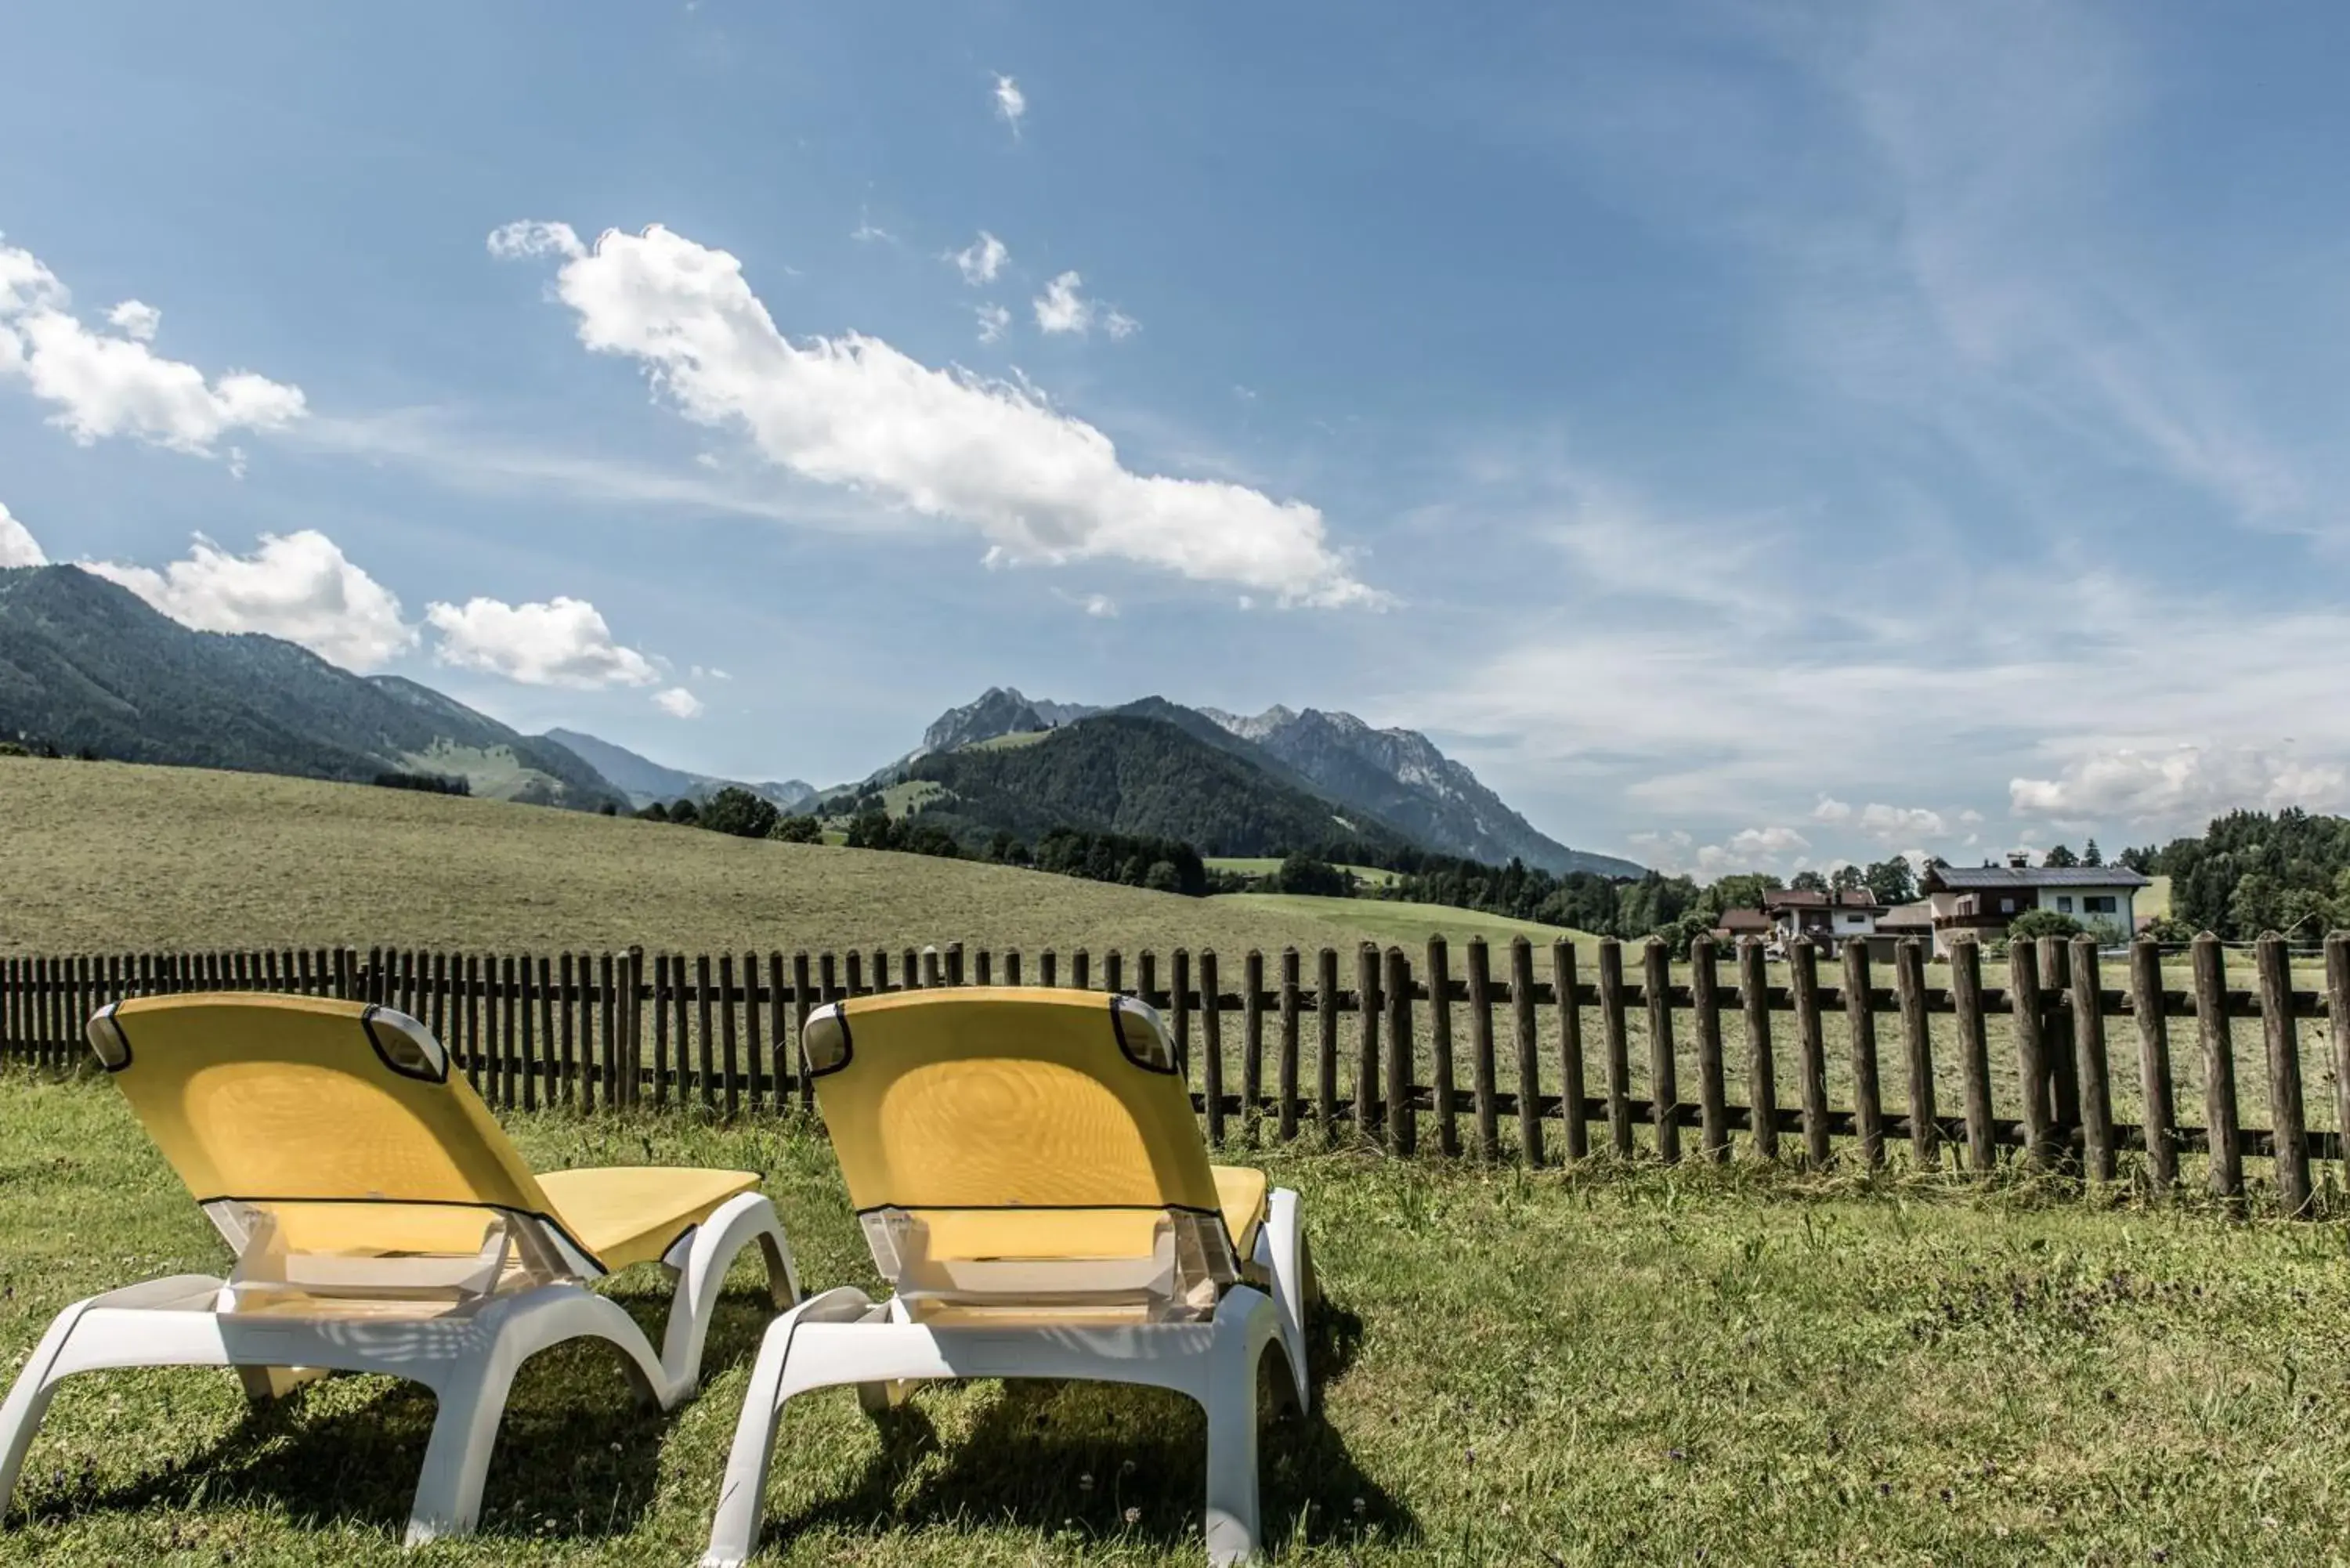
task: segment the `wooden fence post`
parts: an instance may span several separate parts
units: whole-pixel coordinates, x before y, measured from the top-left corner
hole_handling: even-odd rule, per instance
[[[1868,946],[1866,939],[1846,940],[1842,949],[1844,991],[1852,1070],[1856,1126],[1866,1169],[1881,1169],[1885,1161],[1882,1102]]]
[[[1950,952],[1951,989],[1960,1044],[1960,1066],[1970,1169],[1987,1173],[1996,1168],[1996,1133],[1990,1084],[1986,1016],[1981,981],[1980,942],[1969,937],[1953,942]]]
[[[2141,938],[2131,944],[2131,994],[2137,1032],[2145,1138],[2150,1183],[2158,1193],[2168,1191],[2176,1179],[2178,1147],[2159,948],[2151,940]],[[2338,1032],[2346,1022],[2337,1014],[2334,1024]]]
[[[2052,1159],[2062,1168],[2077,1171],[2080,1163],[2074,1152],[2074,1136],[2083,1127],[2075,1039],[2071,1004],[2071,943],[2053,935],[2035,939],[2041,994],[2041,1033],[2043,1059],[2048,1077],[2047,1100],[2052,1143]]]
[[[1895,977],[1907,1074],[1912,1155],[1920,1169],[1939,1166],[1939,1129],[1938,1125],[1930,1035],[1925,992],[1923,943],[1914,937],[1898,942],[1895,953]]]
[[[779,1016],[782,1003],[780,994],[762,1002],[760,964],[755,950],[743,954],[744,1025],[744,1068],[743,1098],[749,1111],[755,1117],[764,1106],[765,1045],[762,1014],[771,1007]]]
[[[945,981],[949,986],[961,987],[965,984],[965,967],[964,946],[961,940],[949,942],[945,951]]]
[[[1379,971],[1380,955],[1376,944],[1365,941],[1357,948],[1358,1034],[1355,1080],[1355,1124],[1357,1134],[1367,1140],[1383,1137],[1379,1117],[1379,1041],[1382,1002]]]
[[[1339,1046],[1339,1003],[1337,954],[1332,947],[1319,949],[1317,962],[1317,1013],[1316,1113],[1326,1145],[1336,1138],[1337,1104],[1337,1061]]]
[[[1764,952],[1759,940],[1749,936],[1739,940],[1741,1001],[1748,1054],[1752,1153],[1760,1159],[1775,1160],[1778,1156],[1778,1117],[1774,1053],[1772,1035]]]
[[[1704,1159],[1717,1164],[1728,1158],[1730,1148],[1717,954],[1711,936],[1700,934],[1692,942],[1690,954],[1692,1006],[1696,1031],[1700,1081],[1700,1147]]]
[[[1538,1017],[1530,940],[1522,935],[1513,938],[1511,945],[1512,994],[1518,1078],[1518,1119],[1522,1158],[1529,1167],[1539,1168],[1544,1162],[1544,1141],[1540,1110]]]
[[[1798,1051],[1798,1085],[1807,1162],[1814,1169],[1825,1168],[1831,1158],[1825,1094],[1825,1059],[1821,1002],[1817,977],[1818,947],[1809,937],[1799,936],[1789,945],[1790,993],[1794,1003]]]
[[[2350,933],[2338,931],[2328,934],[2324,945],[2326,989],[2336,1100],[2336,1127],[2344,1165],[2345,1186],[2350,1187]]]
[[[1221,1147],[1224,1141],[1225,1119],[1222,1093],[1223,1064],[1219,958],[1212,949],[1202,949],[1199,955],[1199,981],[1201,996],[1201,1082],[1209,1142],[1211,1147]]]
[[[2206,930],[2195,939],[2192,948],[2193,980],[2198,1023],[2205,1070],[2207,1141],[2211,1191],[2225,1199],[2237,1199],[2243,1193],[2232,1042],[2226,1007],[2224,956],[2217,935]]]
[[[1085,990],[1091,989],[1091,971],[1089,949],[1079,947],[1071,954],[1071,984],[1075,989]]]
[[[1680,1156],[1678,1109],[1677,1066],[1672,1026],[1669,949],[1660,937],[1650,936],[1643,950],[1643,984],[1647,1005],[1649,1039],[1652,1134],[1659,1157],[1666,1163],[1677,1163]]]
[[[2297,1024],[2293,1015],[2289,958],[2284,937],[2273,931],[2263,934],[2257,943],[2258,985],[2267,1056],[2275,1172],[2281,1206],[2289,1217],[2301,1218],[2308,1213],[2312,1194]]]
[[[1617,1158],[1627,1158],[1635,1152],[1628,1090],[1629,1071],[1627,1013],[1621,942],[1612,936],[1602,940],[1599,953],[1599,997],[1606,1061],[1606,1090],[1612,1150]]]
[[[1461,1151],[1459,1129],[1448,945],[1442,935],[1430,935],[1426,947],[1427,981],[1430,1003],[1433,1105],[1440,1152],[1448,1157],[1457,1157]]]
[[[2071,940],[2071,1016],[2083,1137],[2085,1171],[2090,1179],[2101,1182],[2114,1181],[2117,1170],[2096,937],[2085,932]]]
[[[696,1013],[700,1099],[704,1109],[714,1113],[717,1107],[717,1094],[712,963],[709,953],[696,955],[695,965]]]
[[[1187,948],[1178,948],[1173,954],[1171,994],[1171,1019],[1177,1075],[1189,1086],[1190,1020],[1191,1006],[1191,955]],[[1053,983],[1048,965],[1042,982],[1048,986]]]
[[[1399,946],[1390,946],[1386,954],[1385,990],[1387,1007],[1386,1051],[1384,1064],[1386,1096],[1386,1136],[1389,1152],[1408,1158],[1416,1152],[1416,1113],[1410,1100],[1411,1066],[1415,1036],[1411,1006],[1412,980],[1407,957]]]
[[[2047,1015],[2043,998],[2036,945],[2030,940],[2012,941],[2009,951],[2011,1014],[2017,1052],[2017,1070],[2023,1107],[2027,1157],[2034,1167],[2044,1169],[2055,1164],[2056,1154],[2046,1041],[2042,1027]]]
[[[1265,963],[1262,950],[1252,947],[1244,956],[1243,971],[1242,1109],[1243,1122],[1253,1141],[1262,1110],[1264,1045],[1263,996],[1265,986]]]
[[[622,1019],[619,1010],[619,992],[624,966],[609,950],[598,955],[599,988],[598,1021],[602,1036],[604,1106],[608,1113],[622,1109],[620,1069],[625,1058],[625,1044],[621,1037]]]
[[[1284,949],[1281,964],[1280,1030],[1276,1074],[1276,1117],[1277,1137],[1284,1144],[1294,1139],[1296,1131],[1299,1084],[1301,959],[1295,945]]]
[[[1490,961],[1487,943],[1482,936],[1471,936],[1467,951],[1470,1020],[1473,1084],[1479,1158],[1491,1162],[1499,1158],[1498,1116],[1495,1051],[1492,1030]]]

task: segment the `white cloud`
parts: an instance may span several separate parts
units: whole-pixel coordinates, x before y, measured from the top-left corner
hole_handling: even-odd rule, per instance
[[[1011,76],[999,74],[994,78],[993,97],[997,115],[1011,127],[1015,136],[1019,134],[1027,106],[1026,97]]]
[[[1943,818],[1939,813],[1926,808],[1903,808],[1873,803],[1866,805],[1860,814],[1857,826],[1861,832],[1887,845],[1898,839],[1921,837],[1933,838],[1947,836],[1948,830]]]
[[[586,252],[575,232],[567,223],[521,220],[504,225],[489,234],[486,244],[489,254],[497,259],[515,259],[554,254],[575,260]]]
[[[1104,330],[1114,340],[1123,340],[1139,328],[1139,322],[1112,307],[1103,318]]]
[[[124,586],[174,620],[203,631],[265,633],[296,642],[334,663],[362,672],[380,667],[415,646],[418,632],[403,618],[397,597],[348,559],[329,538],[313,529],[285,535],[262,535],[252,556],[235,556],[202,535],[196,536],[189,556],[158,570],[118,563],[83,562],[84,569]]]
[[[695,665],[691,668],[690,673],[694,680],[731,680],[733,678],[729,672],[722,669]]]
[[[577,315],[578,337],[591,351],[634,356],[684,416],[706,426],[741,426],[768,460],[804,479],[860,490],[923,517],[972,526],[1008,560],[1050,563],[1118,557],[1276,594],[1286,603],[1381,605],[1386,597],[1356,580],[1328,543],[1319,511],[1232,483],[1138,474],[1123,466],[1107,435],[1055,409],[1034,387],[925,367],[880,340],[854,333],[793,344],[744,282],[737,258],[655,226],[638,235],[607,232],[591,252],[564,263],[556,293]]]
[[[2014,778],[2009,787],[2015,814],[2043,816],[2061,827],[2116,820],[2134,826],[2195,823],[2236,808],[2272,810],[2291,805],[2335,812],[2350,805],[2350,768],[2338,761],[2307,760],[2289,751],[2255,748],[2185,746],[2153,753],[2121,748],[2072,761],[2055,778]]]
[[[134,301],[117,307],[112,317],[123,335],[92,331],[68,311],[69,293],[50,270],[26,251],[0,244],[0,375],[21,376],[36,396],[60,408],[52,420],[81,444],[125,435],[172,450],[204,455],[222,434],[240,429],[276,430],[302,418],[307,407],[301,389],[246,371],[231,371],[209,381],[197,367],[157,356],[149,345],[161,312]]]
[[[1087,616],[1098,618],[1112,618],[1118,616],[1118,608],[1115,601],[1107,596],[1097,593],[1087,596],[1083,606]]]
[[[975,312],[979,325],[978,338],[982,344],[993,344],[1002,340],[1009,332],[1012,317],[1008,309],[998,304],[990,303],[980,306]]]
[[[47,564],[45,553],[28,529],[12,515],[5,504],[0,504],[0,568],[41,566]]]
[[[691,691],[681,686],[666,689],[656,694],[653,699],[654,704],[673,717],[682,720],[690,720],[701,716],[705,710],[704,705]]]
[[[136,300],[127,300],[116,306],[109,314],[108,321],[124,336],[141,342],[152,341],[160,327],[161,310]]]
[[[549,602],[513,605],[477,596],[462,606],[436,602],[427,607],[427,618],[440,637],[433,656],[440,663],[495,674],[523,684],[588,689],[655,684],[660,673],[646,655],[616,642],[603,617],[591,603],[561,596]]]
[[[1670,875],[1688,875],[1705,882],[1730,874],[1782,869],[1786,857],[1810,850],[1810,841],[1797,830],[1783,826],[1764,826],[1740,830],[1720,844],[1701,844],[1687,830],[1653,831],[1632,834],[1627,841],[1638,858]],[[1804,863],[1800,858],[1794,865],[1799,869]]]
[[[1790,827],[1773,826],[1743,830],[1732,836],[1727,846],[1733,853],[1756,857],[1776,857],[1811,847],[1810,841],[1799,832]]]
[[[1048,335],[1085,334],[1092,326],[1093,306],[1080,296],[1081,275],[1074,270],[1064,272],[1048,282],[1043,294],[1032,302],[1038,327]]]
[[[997,237],[983,229],[972,244],[961,251],[948,254],[948,257],[958,268],[967,285],[977,286],[994,282],[1008,257],[1008,249]]]
[[[1814,821],[1829,824],[1841,824],[1849,820],[1853,814],[1853,809],[1847,803],[1822,795],[1811,814]]]

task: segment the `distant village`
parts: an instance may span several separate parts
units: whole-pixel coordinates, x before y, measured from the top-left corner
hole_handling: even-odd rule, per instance
[[[1838,889],[1792,888],[1766,889],[1760,908],[1726,910],[1713,934],[1722,943],[1759,937],[1776,953],[1802,936],[1833,955],[1853,940],[1867,943],[1872,960],[1891,961],[1897,943],[1908,938],[1926,939],[1931,957],[1946,958],[1956,940],[1996,940],[2014,920],[2035,909],[2066,916],[2107,942],[2126,941],[2146,923],[2136,909],[2136,896],[2150,885],[2150,878],[2123,865],[2032,865],[2027,854],[2011,853],[2005,864],[1964,867],[1931,862],[1919,881],[1919,899],[1888,906],[1865,887]]]

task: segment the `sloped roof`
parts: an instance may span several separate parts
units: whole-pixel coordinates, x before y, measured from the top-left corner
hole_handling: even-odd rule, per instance
[[[2102,867],[1929,867],[1921,883],[1927,891],[2054,887],[2134,888],[2150,886],[2150,879],[2124,866],[2110,865]]]

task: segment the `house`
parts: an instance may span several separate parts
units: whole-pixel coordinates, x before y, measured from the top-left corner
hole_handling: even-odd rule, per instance
[[[2123,866],[2033,867],[2021,854],[2010,856],[2008,865],[1970,867],[1929,865],[1920,884],[1931,909],[1935,955],[1947,958],[1951,942],[1971,932],[1976,938],[2001,933],[2021,914],[2038,908],[2072,917],[2103,940],[2124,942],[2136,931],[2134,897],[2150,879]]]
[[[1738,908],[1724,911],[1720,922],[1711,934],[1717,944],[1731,948],[1745,938],[1766,938],[1774,930],[1771,918],[1759,909]]]
[[[1887,911],[1868,890],[1857,888],[1831,893],[1810,889],[1775,888],[1763,893],[1763,913],[1770,921],[1774,943],[1783,948],[1800,936],[1811,939],[1826,955],[1833,956],[1846,940],[1873,936],[1877,918]]]

